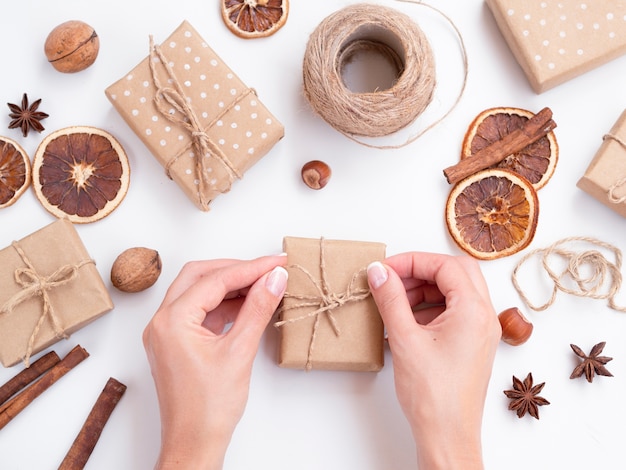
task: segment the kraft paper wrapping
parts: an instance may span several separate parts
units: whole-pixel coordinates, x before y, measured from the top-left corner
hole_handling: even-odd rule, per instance
[[[184,21],[160,46],[145,42],[150,54],[125,76],[107,88],[105,92],[111,103],[165,169],[167,174],[201,210],[208,211],[210,202],[219,195],[230,190],[232,184],[265,155],[284,135],[284,127],[266,108],[252,89],[248,88],[209,46],[188,22]]]
[[[0,362],[7,368],[23,360],[27,364],[30,355],[37,353],[88,324],[113,308],[112,301],[94,262],[89,256],[73,224],[66,219],[60,219],[14,243],[0,251]],[[44,312],[44,299],[41,290],[45,291],[50,303],[51,311],[42,321],[40,328],[36,331],[37,325]],[[29,343],[32,336],[33,341],[29,351]],[[7,311],[9,304],[14,305]]]
[[[584,174],[577,183],[578,187],[622,216],[626,218],[626,109],[618,119],[608,134],[604,136],[603,141]]]
[[[486,0],[500,30],[517,61],[523,70],[531,86],[536,93],[541,93],[618,57],[626,52],[626,2],[622,0],[566,1],[531,0],[522,2],[518,0]]]
[[[379,312],[369,292],[365,270],[368,264],[377,260],[382,261],[385,257],[385,245],[381,243],[285,237],[283,241],[283,249],[287,253],[289,277],[287,288],[277,324],[280,332],[279,363],[280,367],[310,370],[315,369],[350,371],[379,371],[384,366],[384,328]],[[323,302],[324,281],[321,276],[324,269],[328,297],[346,301],[342,306],[335,306]],[[307,302],[303,297],[309,299],[316,305],[299,308],[295,307]],[[326,308],[323,312],[310,316],[314,312]],[[337,333],[333,326],[333,320],[336,324]]]

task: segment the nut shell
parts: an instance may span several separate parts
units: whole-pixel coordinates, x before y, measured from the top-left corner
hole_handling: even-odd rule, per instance
[[[81,21],[75,20],[70,20],[59,25],[50,32],[44,44],[44,49],[47,59],[56,70],[65,73],[73,73],[81,71],[92,65],[95,61],[98,55],[99,49],[99,39],[94,29],[89,25]]]
[[[306,185],[312,189],[319,190],[326,186],[332,174],[330,167],[325,162],[318,160],[313,160],[304,164],[301,170],[302,179]]]
[[[134,247],[123,251],[115,260],[111,269],[111,281],[114,287],[124,292],[132,293],[142,291],[152,286],[157,280],[160,275],[162,267],[162,263],[159,253],[155,250],[143,247]]]
[[[511,307],[501,312],[498,316],[498,318],[502,328],[502,334],[501,339],[508,344],[515,346],[525,343],[530,337],[533,330],[533,325],[522,313],[517,307]]]

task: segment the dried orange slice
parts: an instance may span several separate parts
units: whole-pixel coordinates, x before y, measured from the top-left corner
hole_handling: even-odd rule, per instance
[[[130,169],[127,155],[119,142],[108,132],[94,127],[77,126],[57,130],[46,137],[38,147],[33,162],[33,186],[38,199],[48,211],[59,218],[64,217],[75,223],[87,223],[99,220],[111,213],[121,202],[127,193],[130,177]]]
[[[288,16],[289,4],[289,0],[221,0],[221,12],[223,20],[229,29],[235,34],[240,37],[248,39],[270,36],[280,29],[286,22]]]
[[[522,125],[535,114],[524,109],[509,107],[498,107],[485,110],[478,115],[470,125],[465,135],[462,146],[461,159],[470,157],[482,149],[522,126]],[[507,157],[496,166],[502,168],[507,168],[521,175],[533,184],[536,190],[544,186],[553,175],[558,159],[558,145],[553,131],[520,151]]]
[[[31,179],[31,165],[29,157],[21,146],[16,142],[11,139],[4,137],[0,137],[0,208],[8,207],[14,203],[30,185]]]
[[[539,205],[536,191],[530,182],[515,172],[506,169],[493,168],[480,171],[462,180],[453,187],[446,204],[446,221],[449,232],[459,247],[477,259],[488,260],[509,256],[525,248],[533,239],[538,221]]]

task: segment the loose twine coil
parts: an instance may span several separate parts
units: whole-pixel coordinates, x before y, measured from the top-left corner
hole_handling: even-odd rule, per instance
[[[53,308],[49,295],[49,291],[73,281],[78,276],[78,269],[88,264],[95,264],[94,260],[87,259],[73,265],[64,265],[48,276],[44,276],[37,271],[26,254],[16,241],[11,244],[27,267],[15,269],[14,277],[15,281],[22,289],[15,294],[0,307],[0,314],[10,314],[19,304],[33,297],[41,297],[43,304],[41,313],[28,341],[23,361],[27,368],[30,364],[30,359],[34,347],[34,343],[45,320],[49,320],[55,335],[59,338],[68,338]]]
[[[464,42],[458,29],[451,19],[439,10],[417,0],[398,0],[408,3],[415,3],[433,10],[443,16],[453,28],[459,40],[463,54],[464,74],[462,87],[455,101],[445,114],[408,139],[401,145],[374,145],[363,142],[357,137],[381,137],[390,135],[410,125],[425,111],[433,99],[436,86],[435,59],[431,46],[425,34],[409,16],[391,8],[372,4],[356,4],[335,12],[320,23],[311,35],[307,44],[303,64],[304,94],[314,111],[335,129],[356,142],[371,147],[384,149],[401,147],[410,144],[445,118],[458,104],[465,88],[468,68]],[[363,51],[374,51],[389,59],[397,69],[398,78],[390,89],[371,92],[351,92],[345,84],[342,75],[345,67],[356,54]]]
[[[610,202],[616,204],[620,204],[626,201],[626,194],[618,197],[615,193],[616,193],[618,189],[623,188],[626,184],[626,176],[620,178],[608,188],[608,198]],[[607,134],[603,136],[603,140],[612,140],[621,145],[624,150],[626,150],[626,142],[619,137],[615,135],[611,134]]]
[[[558,241],[546,248],[537,249],[529,253],[520,259],[513,272],[512,279],[513,284],[522,299],[528,307],[536,311],[546,310],[555,302],[558,291],[577,296],[595,299],[607,299],[609,308],[617,311],[626,312],[626,307],[618,306],[615,301],[615,297],[619,292],[622,282],[621,268],[622,264],[622,253],[618,248],[608,243],[590,237],[569,237]],[[527,295],[518,282],[518,271],[524,263],[534,256],[540,256],[542,267],[547,273],[553,283],[552,295],[546,303],[539,305],[532,304]],[[588,250],[576,251],[567,248],[567,244],[584,243],[591,244],[593,248]],[[556,258],[565,261],[565,268],[559,273],[550,262]],[[613,254],[615,261],[613,262],[606,258],[598,248],[606,249]]]

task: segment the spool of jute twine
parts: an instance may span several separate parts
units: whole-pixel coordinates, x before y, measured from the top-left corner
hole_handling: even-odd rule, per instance
[[[313,110],[334,128],[351,139],[370,147],[381,148],[398,148],[412,142],[447,116],[457,104],[464,90],[467,76],[467,61],[464,44],[459,31],[451,20],[439,10],[415,0],[399,0],[424,6],[438,12],[450,23],[457,35],[462,49],[465,74],[462,87],[456,100],[446,113],[398,146],[372,145],[362,142],[359,137],[381,137],[391,135],[413,123],[433,101],[436,85],[435,57],[428,39],[422,30],[408,15],[388,7],[370,4],[355,4],[333,13],[321,22],[311,35],[306,47],[303,63],[303,79],[304,93]],[[344,81],[344,69],[356,55],[364,52],[372,52],[388,59],[397,71],[397,78],[389,89],[367,92],[352,92]]]

